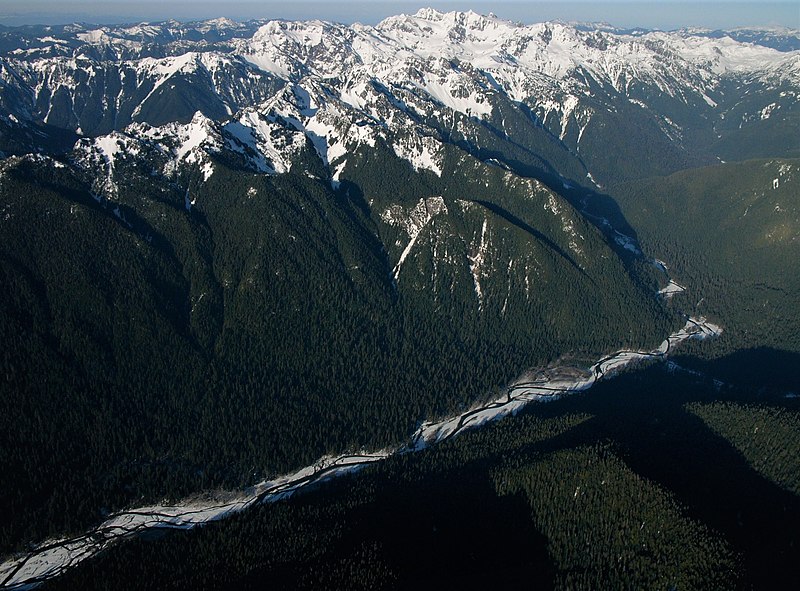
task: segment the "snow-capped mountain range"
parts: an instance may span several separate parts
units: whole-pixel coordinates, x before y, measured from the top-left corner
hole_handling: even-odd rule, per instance
[[[530,156],[515,158],[529,167],[506,163],[532,175],[554,173],[573,181],[607,183],[615,178],[670,171],[686,164],[728,157],[741,129],[757,134],[778,127],[790,136],[796,129],[800,71],[800,51],[783,51],[707,31],[647,32],[554,23],[523,25],[469,12],[442,12],[425,8],[414,15],[393,16],[374,26],[278,21],[238,23],[223,19],[190,24],[168,23],[94,28],[79,25],[8,30],[0,33],[0,130],[12,139],[28,123],[47,126],[39,134],[58,129],[93,138],[115,132],[140,141],[174,130],[172,143],[180,143],[184,133],[195,148],[203,144],[190,132],[174,126],[197,124],[196,112],[221,126],[225,146],[246,156],[252,168],[270,173],[288,170],[292,155],[308,140],[336,178],[352,146],[382,140],[417,167],[441,173],[437,155],[443,143],[455,144],[484,160],[512,143]],[[34,134],[21,151],[47,148],[47,142]],[[608,146],[615,150],[614,162],[630,158],[631,166],[622,171],[609,161]],[[108,140],[80,141],[79,149],[112,144]],[[183,161],[193,151],[184,144],[173,155]],[[0,149],[13,152],[14,140],[6,139]],[[156,133],[141,126],[171,126]],[[660,154],[658,164],[644,152],[651,150]],[[791,39],[797,33],[784,30],[781,39]]]

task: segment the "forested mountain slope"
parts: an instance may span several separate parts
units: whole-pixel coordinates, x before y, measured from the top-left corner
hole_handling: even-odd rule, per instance
[[[275,177],[242,169],[238,153],[192,152],[198,163],[175,167],[159,144],[112,136],[80,145],[62,160],[36,156],[6,158],[0,178],[4,335],[5,463],[4,498],[13,511],[3,531],[7,544],[99,519],[101,509],[221,485],[246,485],[267,474],[302,466],[326,452],[379,447],[405,438],[421,420],[449,413],[487,395],[525,369],[569,353],[590,353],[658,343],[674,324],[650,288],[633,279],[618,252],[569,203],[540,183],[482,163],[454,147],[442,150],[442,166],[459,173],[444,176],[417,171],[385,147],[352,152],[335,191],[324,177],[323,165],[310,143],[301,143],[291,171]],[[96,148],[121,146],[107,161]],[[42,515],[52,515],[45,532],[37,528]],[[214,125],[197,119],[189,126]]]
[[[695,308],[726,319],[727,332],[712,349],[719,347],[720,354],[748,347],[766,346],[797,352],[799,347],[797,313],[800,308],[800,287],[797,263],[800,252],[800,162],[791,158],[736,162],[680,172],[665,178],[649,179],[616,187],[611,191],[646,248],[662,253],[671,263],[671,274],[688,290],[686,296]]]

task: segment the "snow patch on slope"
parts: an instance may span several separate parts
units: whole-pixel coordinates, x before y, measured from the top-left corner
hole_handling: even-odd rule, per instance
[[[260,172],[271,174],[280,174],[288,172],[291,168],[292,160],[305,146],[305,137],[303,133],[295,130],[290,126],[278,124],[274,117],[268,117],[255,110],[248,110],[241,114],[237,119],[226,124],[223,129],[244,146],[249,148],[249,153],[256,169]],[[240,146],[228,139],[228,145],[237,150],[242,151]]]
[[[398,157],[409,161],[415,170],[428,170],[441,177],[442,173],[443,155],[443,151],[440,143],[432,137],[424,136],[410,135],[404,138],[398,138],[392,143],[392,147],[395,153]]]
[[[409,240],[402,252],[392,272],[394,280],[398,282],[401,268],[422,231],[435,216],[448,214],[447,206],[441,196],[434,196],[422,199],[411,209],[407,209],[400,205],[392,205],[379,215],[381,220],[388,225],[402,228],[408,236]]]
[[[480,237],[480,243],[467,256],[473,281],[474,288],[478,302],[479,311],[483,309],[484,296],[480,280],[485,273],[484,268],[488,251],[488,219],[484,217]]]

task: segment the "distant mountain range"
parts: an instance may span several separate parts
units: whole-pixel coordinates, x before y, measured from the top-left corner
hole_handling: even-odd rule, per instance
[[[404,130],[433,144],[453,143],[484,159],[494,152],[515,150],[519,165],[559,173],[581,183],[646,176],[733,157],[759,156],[764,143],[782,142],[796,156],[797,94],[800,66],[796,31],[729,31],[684,30],[666,33],[547,23],[524,26],[469,12],[443,13],[427,8],[414,15],[390,17],[374,27],[317,22],[254,22],[239,24],[224,19],[188,24],[174,22],[120,27],[24,27],[0,33],[4,138],[23,133],[16,126],[43,125],[92,137],[123,130],[134,121],[159,126],[171,122],[189,123],[197,110],[210,119],[243,126],[245,143],[265,132],[254,121],[271,117],[268,126],[283,134],[302,133],[315,140],[318,150],[340,147]],[[23,147],[48,148],[49,135],[3,145],[11,154]],[[270,162],[269,147],[261,146],[255,160]]]

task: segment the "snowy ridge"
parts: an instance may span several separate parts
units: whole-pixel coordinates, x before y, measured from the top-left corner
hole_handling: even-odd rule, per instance
[[[112,198],[118,189],[113,174],[119,158],[142,162],[135,157],[142,156],[164,176],[174,176],[182,165],[194,165],[200,168],[206,181],[213,173],[213,164],[209,156],[222,150],[223,142],[222,132],[217,124],[198,112],[188,124],[172,123],[159,127],[153,127],[146,124],[132,124],[122,132],[116,132],[93,139],[80,139],[73,150],[73,160],[78,166],[91,173],[96,172],[97,167],[107,171],[103,188],[105,195]]]
[[[301,151],[305,145],[305,135],[289,126],[277,124],[275,117],[265,116],[256,110],[248,110],[240,114],[238,118],[224,125],[223,129],[234,138],[227,140],[227,147],[251,155],[255,169],[261,172],[271,174],[288,172],[291,167],[292,157]],[[243,150],[243,145],[250,149],[249,153]]]
[[[613,110],[617,96],[646,107],[649,95],[660,94],[691,108],[717,109],[724,81],[775,87],[785,83],[800,86],[800,51],[782,51],[725,36],[713,37],[703,32],[629,32],[556,23],[522,25],[470,12],[442,12],[426,8],[413,15],[392,16],[373,27],[356,24],[348,26],[318,21],[297,22],[269,21],[240,24],[220,19],[187,25],[171,23],[99,28],[67,27],[36,40],[31,53],[10,51],[0,57],[0,76],[13,92],[0,112],[93,134],[95,129],[120,131],[132,121],[144,121],[176,92],[181,101],[189,90],[203,97],[205,115],[218,121],[241,120],[242,111],[256,110],[268,117],[278,102],[292,103],[285,94],[301,88],[312,100],[293,115],[331,166],[354,132],[343,129],[342,120],[371,129],[366,136],[379,136],[381,125],[397,134],[437,137],[424,119],[433,118],[444,128],[455,124],[454,113],[485,122],[497,114],[497,105],[508,100],[528,106],[552,133],[578,150],[599,109]],[[274,133],[261,130],[244,144],[254,144],[265,158],[256,164],[259,169],[276,171],[287,168],[274,157],[282,147],[263,140]],[[434,169],[425,153],[431,149],[411,142],[396,149],[419,167]],[[664,132],[679,140],[680,131],[663,120]],[[191,30],[202,39],[188,42],[185,31]],[[783,102],[798,102],[798,95],[786,95]],[[221,35],[224,40],[209,41],[206,35]],[[149,55],[157,43],[163,55]],[[600,102],[587,99],[604,92]]]
[[[178,55],[160,58],[144,57],[137,59],[92,59],[82,55],[74,57],[51,57],[33,60],[0,58],[0,72],[7,71],[2,77],[11,81],[19,94],[21,104],[14,105],[15,110],[28,111],[30,117],[62,127],[68,127],[82,133],[91,133],[94,126],[106,127],[111,124],[117,130],[134,121],[144,121],[152,103],[187,85],[208,96],[208,104],[214,104],[215,113],[222,110],[229,115],[242,107],[267,99],[274,91],[271,76],[247,62],[240,56],[221,51],[194,52],[183,49]],[[3,105],[4,112],[10,105]]]
[[[92,140],[81,140],[76,147],[76,152],[80,155],[76,158],[88,169],[105,171],[105,177],[97,174],[93,187],[93,193],[103,194],[112,199],[116,195],[117,187],[114,175],[117,156],[135,156],[140,152],[138,142],[124,134],[115,132]]]
[[[160,174],[173,178],[184,165],[200,167],[204,180],[208,180],[215,170],[211,157],[227,150],[240,154],[243,163],[253,171],[268,174],[281,174],[289,171],[294,159],[306,146],[308,132],[300,121],[292,117],[285,119],[273,112],[266,114],[256,109],[247,109],[226,123],[220,124],[197,112],[191,121],[185,124],[171,123],[157,127],[139,123],[130,125],[122,132],[116,132],[90,140],[86,139],[79,140],[74,149],[75,161],[88,170],[99,165],[108,170],[108,181],[113,180],[114,165],[118,158],[130,158],[141,155],[146,156]]]
[[[514,100],[529,100],[539,74],[551,80],[565,80],[580,69],[602,84],[609,84],[619,91],[626,91],[632,80],[649,80],[665,91],[671,91],[667,83],[680,82],[697,90],[704,84],[710,84],[715,76],[733,73],[773,71],[797,58],[797,52],[784,53],[765,47],[738,42],[728,37],[720,39],[672,33],[654,32],[634,36],[608,31],[582,31],[573,26],[557,23],[542,23],[526,26],[518,25],[490,16],[456,12],[444,13],[427,8],[412,16],[404,15],[388,18],[376,26],[377,30],[423,57],[440,56],[470,63],[475,67],[490,71]]]

